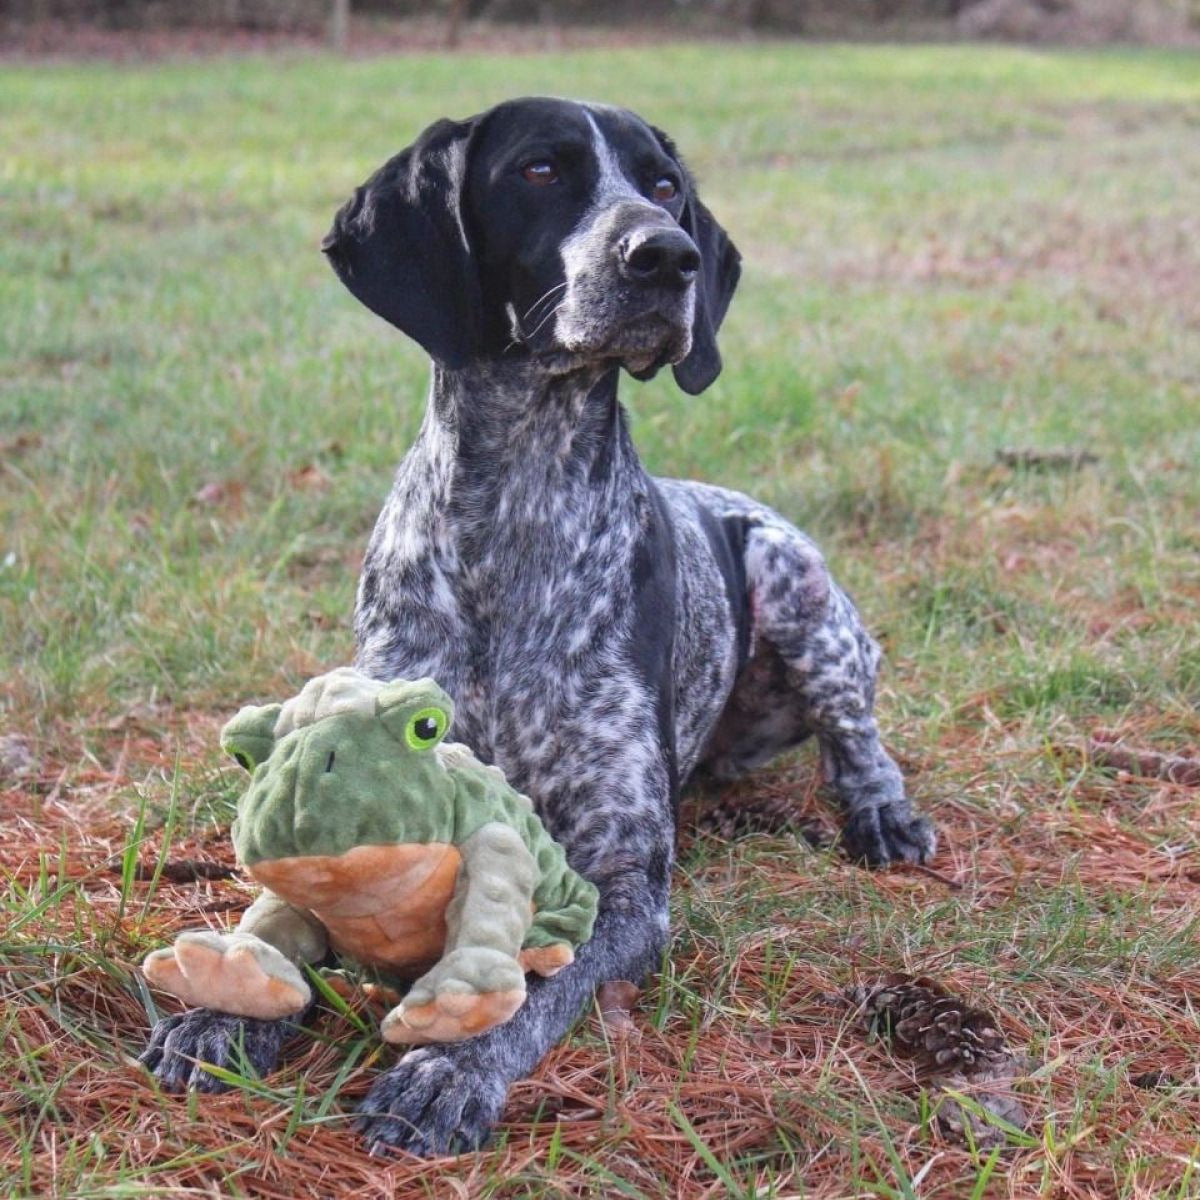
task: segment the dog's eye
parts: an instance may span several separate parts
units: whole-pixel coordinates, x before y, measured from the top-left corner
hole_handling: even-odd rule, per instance
[[[556,183],[559,178],[558,171],[555,165],[547,160],[536,160],[525,165],[522,169],[523,178],[530,183],[541,186]]]
[[[410,718],[405,729],[405,737],[410,747],[417,750],[429,749],[444,735],[448,724],[447,715],[441,709],[430,707],[419,711]]]
[[[670,177],[664,176],[656,180],[652,193],[652,199],[658,203],[666,203],[675,198],[678,191],[676,183]]]

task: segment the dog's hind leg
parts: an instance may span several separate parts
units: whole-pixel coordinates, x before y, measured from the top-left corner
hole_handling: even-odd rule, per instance
[[[873,714],[875,683],[880,654],[851,601],[832,579],[817,545],[781,517],[760,508],[746,526],[744,554],[755,651],[737,684],[714,740],[720,744],[724,756],[715,756],[714,766],[754,765],[810,733],[818,738],[824,773],[844,808],[843,846],[849,855],[875,865],[896,861],[922,862],[933,853],[937,840],[932,824],[912,811],[899,770],[882,745]],[[740,754],[731,732],[745,741]]]

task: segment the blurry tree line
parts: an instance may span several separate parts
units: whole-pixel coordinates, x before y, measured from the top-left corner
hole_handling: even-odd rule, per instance
[[[898,21],[905,18],[952,19],[977,0],[431,0],[344,0],[354,15],[409,17],[442,14],[448,19],[611,25],[635,20],[666,21],[689,16],[745,27],[801,31],[815,18],[839,17],[864,24]],[[324,28],[333,18],[337,0],[9,0],[2,7],[15,19],[80,21],[115,28],[145,28],[203,24],[252,29],[295,30]]]
[[[0,0],[0,14],[16,21],[66,21],[119,29],[197,27],[306,32],[328,30],[335,43],[345,42],[348,17],[386,18],[443,17],[452,43],[464,21],[540,23],[551,25],[587,25],[668,24],[683,27],[787,33],[870,33],[872,29],[892,35],[907,28],[928,33],[940,27],[973,36],[994,34],[1019,38],[1055,37],[1058,29],[1069,37],[1074,24],[1087,23],[1113,37],[1136,36],[1148,17],[1200,28],[1200,0]]]

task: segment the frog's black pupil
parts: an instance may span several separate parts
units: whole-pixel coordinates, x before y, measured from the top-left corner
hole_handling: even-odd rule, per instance
[[[424,717],[417,720],[414,726],[414,730],[418,738],[423,741],[428,741],[433,739],[437,736],[438,730],[438,725],[435,719],[431,717]]]

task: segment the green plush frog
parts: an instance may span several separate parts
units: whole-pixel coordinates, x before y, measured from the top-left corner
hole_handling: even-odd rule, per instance
[[[550,976],[574,960],[574,949],[590,937],[597,906],[597,889],[568,866],[562,848],[548,835],[527,798],[511,788],[498,768],[481,764],[465,746],[442,741],[454,715],[451,699],[430,679],[382,683],[343,667],[312,680],[287,703],[243,708],[223,729],[222,744],[252,776],[232,829],[235,849],[246,871],[266,888],[232,933],[182,933],[173,947],[150,953],[142,968],[150,982],[192,1004],[245,1016],[274,1019],[300,1013],[312,998],[300,964],[319,962],[330,949],[394,979],[417,979],[385,1017],[380,1030],[387,1041],[414,1044],[465,1039],[509,1019],[525,1000],[527,970]]]

